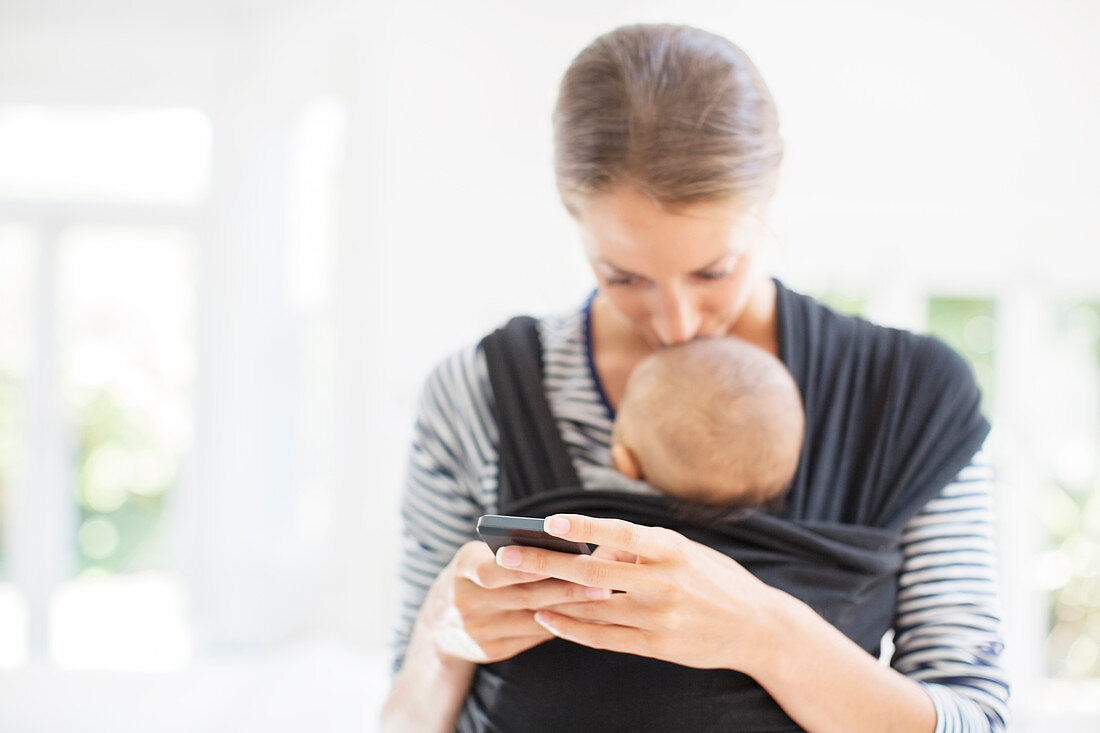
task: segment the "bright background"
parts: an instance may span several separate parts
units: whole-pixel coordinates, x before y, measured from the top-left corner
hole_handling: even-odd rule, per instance
[[[1018,731],[1095,730],[1100,720],[1100,223],[1100,144],[1100,3],[1094,1],[889,3],[732,1],[358,2],[331,0],[0,0],[0,731],[370,731],[388,683],[390,628],[396,613],[398,504],[416,394],[431,365],[517,312],[543,313],[576,307],[594,284],[553,186],[549,118],[560,75],[577,52],[599,33],[632,21],[682,21],[727,35],[752,55],[776,97],[788,153],[773,214],[775,272],[790,285],[880,321],[941,335],[973,361],[995,429],[990,443],[998,469],[999,560]]]

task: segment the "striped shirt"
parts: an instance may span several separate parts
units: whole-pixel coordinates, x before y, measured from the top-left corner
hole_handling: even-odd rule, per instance
[[[936,733],[1004,731],[1008,718],[1008,681],[999,660],[1003,647],[994,557],[992,511],[992,467],[980,451],[950,484],[903,528],[902,539],[903,564],[899,574],[891,666],[921,684],[931,697],[937,713]],[[492,414],[492,396],[485,356],[476,344],[451,356],[434,368],[422,390],[402,501],[401,607],[392,641],[395,674],[401,666],[416,616],[432,582],[462,544],[476,538],[474,526],[479,515],[497,512],[498,429]],[[610,440],[613,419],[592,366],[586,309],[539,320],[546,398],[584,488],[613,486],[638,491],[656,491],[646,484],[627,480],[611,467]]]

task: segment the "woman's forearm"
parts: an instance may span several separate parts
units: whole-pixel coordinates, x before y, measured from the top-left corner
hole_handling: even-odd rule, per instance
[[[381,715],[381,730],[387,733],[450,733],[454,730],[476,668],[476,663],[440,653],[417,625],[411,637],[404,662],[395,679]]]
[[[792,719],[810,733],[859,733],[864,731],[879,733],[932,733],[936,727],[936,713],[932,700],[917,682],[882,664],[798,599],[780,591],[773,620],[769,655],[752,674]]]

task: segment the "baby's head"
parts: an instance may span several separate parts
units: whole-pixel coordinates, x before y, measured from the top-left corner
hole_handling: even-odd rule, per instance
[[[733,336],[697,340],[655,351],[636,366],[630,376],[618,410],[612,436],[612,457],[617,469],[631,478],[642,479],[672,496],[703,503],[756,506],[777,498],[787,487],[796,471],[802,446],[804,415],[798,386],[780,361],[765,351]]]

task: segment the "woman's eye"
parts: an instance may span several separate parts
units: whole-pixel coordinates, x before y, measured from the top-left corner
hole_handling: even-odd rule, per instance
[[[607,285],[631,285],[637,282],[637,278],[631,277],[607,277]]]
[[[706,280],[719,280],[725,278],[730,274],[730,270],[697,273],[697,277]]]

